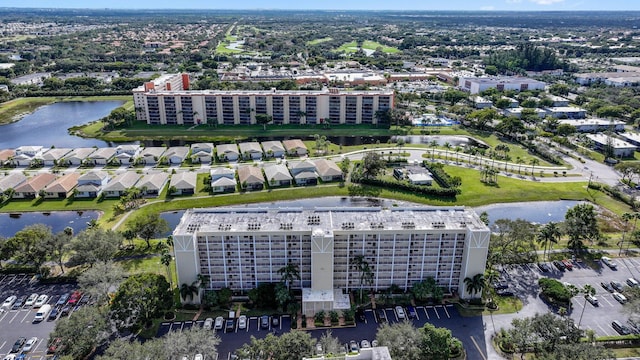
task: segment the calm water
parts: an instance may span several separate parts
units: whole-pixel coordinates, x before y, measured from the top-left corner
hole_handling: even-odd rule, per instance
[[[69,135],[67,129],[73,126],[84,124],[107,116],[111,111],[125,102],[119,101],[99,101],[95,102],[61,102],[41,107],[34,112],[26,116],[17,122],[0,126],[0,148],[14,148],[24,146],[65,147],[69,148],[98,146],[100,147],[111,146],[106,142],[94,139],[85,139],[75,136]]]
[[[6,213],[0,213],[0,236],[5,237],[12,237],[18,231],[29,225],[41,223],[51,227],[53,232],[56,233],[61,231],[68,226],[74,229],[74,235],[85,229],[88,222],[99,217],[99,211],[83,211],[81,212],[69,211],[47,213],[35,212],[20,213],[19,216]]]

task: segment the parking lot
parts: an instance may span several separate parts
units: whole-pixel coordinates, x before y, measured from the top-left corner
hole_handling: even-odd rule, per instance
[[[31,306],[21,306],[16,309],[4,309],[0,316],[0,357],[4,358],[11,350],[16,340],[22,337],[29,339],[33,337],[37,338],[35,345],[27,354],[26,359],[44,359],[47,355],[47,342],[57,320],[46,320],[39,322],[33,322],[37,310]],[[62,294],[68,294],[76,288],[76,284],[41,284],[31,275],[17,274],[15,275],[0,275],[0,301],[4,301],[8,297],[13,295],[26,298],[32,294],[44,294],[48,296],[45,304],[49,304],[53,307]],[[73,308],[70,312],[72,317]]]

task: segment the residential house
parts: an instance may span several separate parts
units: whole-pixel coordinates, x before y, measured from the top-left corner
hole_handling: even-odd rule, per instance
[[[94,148],[76,148],[68,154],[64,156],[63,162],[67,165],[74,166],[78,166],[83,164],[90,154],[94,153],[98,149]]]
[[[634,145],[626,141],[621,140],[613,136],[608,135],[600,133],[598,134],[587,134],[586,137],[590,139],[593,143],[595,149],[599,151],[604,151],[607,147],[611,147],[614,157],[633,157],[638,148]]]
[[[318,175],[316,172],[316,166],[314,162],[309,160],[305,160],[298,162],[289,162],[288,165],[291,172],[294,177],[296,185],[317,185],[317,180]]]
[[[8,163],[15,155],[15,151],[12,149],[3,149],[5,150],[0,150],[0,166],[2,166]]]
[[[551,116],[555,118],[568,119],[582,119],[586,117],[586,110],[578,107],[567,106],[569,107],[554,107],[546,108],[547,115]]]
[[[7,189],[14,189],[18,186],[23,183],[27,180],[27,176],[21,173],[12,173],[7,176],[0,178],[0,193],[4,193]]]
[[[12,160],[12,163],[16,166],[30,166],[32,162],[36,157],[38,155],[42,152],[43,148],[42,146],[22,146],[15,149],[15,155]]]
[[[263,190],[265,181],[261,169],[255,166],[240,166],[237,171],[239,182],[243,190]]]
[[[212,162],[214,147],[213,143],[197,143],[191,145],[191,159],[193,163],[207,164]]]
[[[97,165],[107,165],[112,158],[116,155],[116,149],[108,147],[106,148],[99,148],[94,152],[87,156],[86,162],[90,164]]]
[[[49,173],[41,173],[31,178],[27,179],[26,181],[15,188],[14,191],[13,198],[34,199],[39,196],[39,192],[56,179],[56,175]]]
[[[116,153],[114,157],[118,162],[119,164],[124,165],[128,165],[133,164],[140,150],[140,145],[119,145],[116,149]]]
[[[237,183],[235,177],[235,172],[233,169],[221,167],[218,167],[210,170],[211,178],[211,187],[213,193],[218,193],[235,192]]]
[[[319,176],[324,182],[339,181],[343,181],[343,174],[341,170],[335,162],[329,160],[323,159],[318,159],[314,161],[316,165],[317,172]]]
[[[566,119],[558,120],[558,124],[565,124],[570,125],[575,127],[577,132],[587,132],[592,133],[605,131],[610,129],[616,132],[620,132],[624,131],[624,127],[626,123],[622,121],[602,119],[596,118],[592,118],[588,119]],[[624,139],[626,133],[620,134]],[[639,143],[634,145],[640,145]]]
[[[125,194],[127,190],[135,186],[137,182],[141,179],[142,175],[136,173],[132,171],[127,171],[121,174],[120,174],[115,177],[105,186],[103,191],[106,197],[119,197]]]
[[[290,186],[293,178],[289,172],[288,168],[283,164],[272,164],[264,167],[264,171],[265,177],[271,187]]]
[[[300,156],[307,155],[308,150],[305,144],[299,139],[292,139],[288,140],[281,141],[285,149],[287,154],[293,156]]]
[[[172,175],[170,182],[170,189],[175,189],[175,191],[171,192],[171,195],[191,195],[195,194],[196,190],[197,182],[197,172],[185,171]]]
[[[239,144],[240,154],[244,160],[261,160],[263,156],[263,152],[259,142],[244,142]]]
[[[280,158],[284,157],[285,153],[285,151],[284,147],[280,141],[264,141],[266,142],[262,142],[262,147],[267,157]]]
[[[79,173],[74,172],[62,176],[58,178],[54,181],[45,187],[45,198],[55,198],[64,199],[72,195],[74,189],[78,184]]]
[[[145,147],[139,152],[139,156],[142,162],[146,165],[154,165],[159,163],[162,156],[168,149],[165,147]]]
[[[44,166],[54,166],[58,165],[58,162],[64,158],[68,154],[72,151],[72,149],[66,148],[53,148],[36,156],[36,158],[41,160]]]
[[[34,157],[26,154],[17,154],[11,159],[11,163],[15,166],[22,167],[26,167],[31,165],[32,161],[34,161]]]
[[[76,188],[76,198],[97,198],[110,180],[110,176],[107,172],[101,171],[91,171],[87,173],[82,175],[78,179],[78,185]]]
[[[509,108],[515,108],[519,107],[519,102],[515,99],[506,96],[502,96],[501,98],[502,100],[506,100],[507,106]]]
[[[564,98],[559,96],[553,95],[548,95],[547,97],[553,101],[552,106],[555,107],[568,107],[570,102],[569,99]]]
[[[216,150],[218,158],[222,161],[231,161],[229,162],[238,161],[240,153],[236,144],[221,144],[216,146]]]
[[[189,148],[185,146],[179,146],[175,147],[169,147],[164,155],[169,164],[177,165],[181,164],[186,158],[189,152]]]
[[[162,172],[147,174],[142,177],[136,184],[137,188],[141,189],[143,195],[151,197],[157,197],[166,185],[169,179],[169,174]]]
[[[474,106],[476,109],[480,109],[489,108],[493,106],[493,102],[490,100],[480,96],[476,96],[475,98],[474,96]]]

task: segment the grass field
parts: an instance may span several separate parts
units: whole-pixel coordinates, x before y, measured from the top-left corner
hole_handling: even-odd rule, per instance
[[[237,36],[235,36],[227,34],[225,37],[224,41],[220,42],[216,48],[216,53],[223,54],[236,54],[245,52],[244,50],[240,49],[231,49],[227,47],[233,42],[237,41]]]
[[[305,44],[310,45],[315,45],[326,42],[333,40],[333,38],[329,37],[324,37],[326,38],[317,39],[309,41]]]
[[[375,50],[379,47],[382,48],[382,52],[391,54],[400,52],[400,50],[394,47],[390,47],[376,42],[367,40],[363,42],[362,47],[364,49],[371,50]],[[353,53],[357,51],[357,45],[356,41],[352,41],[344,44],[339,47],[336,51],[343,51],[347,53]]]

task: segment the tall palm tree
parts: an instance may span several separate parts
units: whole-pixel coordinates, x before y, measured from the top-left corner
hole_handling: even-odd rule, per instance
[[[173,285],[172,280],[173,280],[170,267],[172,261],[172,257],[169,251],[165,248],[162,252],[160,260],[161,264],[165,266],[166,268],[167,274],[171,288]]]
[[[373,278],[373,273],[368,262],[366,260],[364,255],[355,255],[351,260],[351,265],[356,268],[356,269],[360,274],[360,300],[362,303],[363,297],[363,285],[366,283],[371,285]]]
[[[452,145],[448,142],[444,142],[446,143],[443,145],[445,148],[445,161],[448,161],[448,153],[450,152],[447,152],[451,149]]]
[[[629,221],[631,220],[636,216],[632,213],[624,213],[621,217],[624,222],[622,237],[620,242],[620,246],[619,255],[621,254],[624,243]]]
[[[518,174],[522,173],[521,172],[521,164],[525,163],[524,162],[524,160],[522,158],[518,157],[516,158],[516,162],[518,165]]]
[[[585,284],[581,290],[581,291],[585,296],[585,298],[581,314],[579,319],[578,328],[580,327],[581,322],[584,312],[586,305],[587,300],[587,296],[589,295],[593,296],[596,292],[595,288],[588,284]]]
[[[289,291],[291,290],[292,281],[296,280],[300,281],[301,278],[298,267],[299,266],[291,262],[290,261],[288,264],[281,268],[276,271],[281,277],[281,281],[286,284]]]
[[[182,299],[187,300],[192,300],[194,296],[198,294],[199,291],[198,282],[197,280],[189,284],[183,283],[180,288],[180,295]]]
[[[433,140],[432,140],[429,145],[431,146],[432,150],[431,159],[433,163],[434,160],[435,152],[435,148],[436,148],[438,144],[437,141]]]
[[[467,292],[471,295],[474,295],[478,293],[478,292],[482,292],[485,287],[485,285],[484,274],[480,273],[478,273],[471,278],[467,276],[464,280],[464,283],[466,287]]]
[[[535,173],[534,172],[535,166],[539,164],[539,160],[536,158],[534,158],[530,160],[530,163],[532,167],[531,173],[532,177],[536,178],[535,177]]]
[[[545,257],[548,262],[548,250],[551,244],[556,244],[561,234],[560,230],[556,222],[549,222],[542,227],[536,237],[537,241],[543,245],[543,260]]]
[[[456,164],[459,164],[459,152],[463,150],[462,149],[460,146],[456,146],[454,150],[456,153]]]

